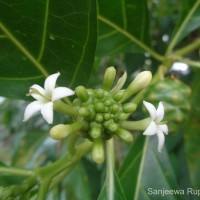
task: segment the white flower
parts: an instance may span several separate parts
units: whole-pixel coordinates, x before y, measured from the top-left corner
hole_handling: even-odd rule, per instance
[[[159,102],[159,104],[157,110],[156,109],[153,104],[149,103],[145,101],[143,101],[143,103],[148,111],[150,115],[151,119],[151,121],[149,125],[145,131],[144,131],[143,135],[152,135],[157,134],[158,138],[158,150],[160,153],[164,145],[165,138],[164,134],[168,135],[168,129],[167,125],[161,122],[164,116],[164,107],[162,102]]]
[[[34,101],[27,106],[25,110],[24,117],[24,121],[26,121],[34,115],[37,111],[41,110],[41,113],[44,119],[50,124],[53,122],[53,102],[62,98],[73,95],[74,93],[75,92],[70,89],[65,87],[59,87],[55,88],[57,79],[60,75],[60,73],[58,72],[47,77],[44,84],[44,88],[36,84],[32,85],[30,88],[29,93],[32,97],[36,99],[36,101]]]

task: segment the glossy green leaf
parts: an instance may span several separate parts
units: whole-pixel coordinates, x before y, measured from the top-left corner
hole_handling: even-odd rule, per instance
[[[98,0],[98,20],[99,24],[98,25],[99,31],[98,36],[97,55],[105,55],[114,54],[125,51],[139,52],[143,51],[138,44],[134,42],[134,41],[127,37],[127,33],[128,34],[135,38],[139,41],[144,43],[149,44],[149,33],[148,28],[149,24],[148,19],[148,13],[147,9],[146,0],[106,0],[108,1]]]
[[[118,175],[115,172],[114,181],[114,199],[117,200],[126,200],[126,198],[120,182]],[[103,200],[107,199],[107,197],[106,180],[105,181],[104,186],[103,186],[100,194],[97,200]]]
[[[51,1],[47,0],[39,1],[0,0],[0,70],[1,74],[0,79],[0,95],[15,98],[23,98],[32,84],[37,83],[43,83],[45,77],[52,73],[61,72],[61,76],[59,79],[61,85],[73,87],[79,84],[86,84],[91,72],[92,68],[96,43],[96,8],[95,1],[91,0],[71,0]]]
[[[163,188],[167,190],[173,189],[174,190],[178,188],[174,173],[171,166],[170,161],[168,157],[167,153],[164,148],[161,154],[157,150],[157,140],[156,136],[146,137],[143,136],[137,139],[135,143],[130,150],[124,163],[119,171],[119,177],[125,194],[127,199],[130,200],[158,199],[164,199],[168,200],[170,199],[174,200],[180,198],[177,196],[170,195],[164,196],[155,194],[155,190],[162,190]]]

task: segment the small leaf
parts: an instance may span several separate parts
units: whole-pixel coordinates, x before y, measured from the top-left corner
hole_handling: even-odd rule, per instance
[[[32,84],[43,84],[45,77],[58,71],[62,74],[58,81],[65,86],[74,87],[78,84],[86,84],[91,72],[93,63],[96,43],[96,8],[95,1],[91,0],[84,0],[76,1],[72,0],[66,1],[62,0],[53,2],[48,0],[42,1],[20,1],[15,0],[11,1],[2,0],[0,3],[0,67],[1,74],[0,81],[0,95],[15,98],[25,98],[25,95]]]

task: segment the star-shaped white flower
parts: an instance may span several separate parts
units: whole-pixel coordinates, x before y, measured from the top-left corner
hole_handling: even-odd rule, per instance
[[[143,135],[152,135],[157,134],[158,138],[158,150],[160,153],[164,145],[165,138],[164,134],[168,135],[168,129],[167,125],[161,122],[163,120],[164,114],[164,107],[162,102],[159,102],[159,104],[157,110],[156,109],[153,104],[149,103],[150,102],[143,101],[143,103],[148,111],[150,115],[151,119],[151,121],[147,128],[144,132]]]
[[[43,117],[47,122],[47,123],[52,124],[53,120],[53,102],[65,97],[70,96],[74,94],[74,91],[66,87],[59,87],[55,88],[57,79],[60,75],[60,73],[58,72],[47,77],[44,84],[44,88],[36,84],[32,85],[29,90],[29,95],[30,95],[37,100],[29,104],[28,105],[25,110],[24,117],[24,121],[26,121],[34,115],[37,111],[41,110],[41,113]]]

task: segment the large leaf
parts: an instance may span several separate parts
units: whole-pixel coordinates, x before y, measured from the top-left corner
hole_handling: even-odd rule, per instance
[[[138,41],[143,42],[148,45],[149,41],[149,35],[148,26],[149,26],[147,9],[146,0],[106,0],[108,1],[98,0],[98,19],[99,24],[98,25],[99,31],[98,36],[97,55],[106,55],[113,54],[124,51],[130,51],[134,52],[143,51],[140,47],[137,42],[135,42],[128,37],[127,36],[128,33],[130,35]]]
[[[1,74],[0,81],[0,95],[17,98],[23,98],[27,91],[29,86],[35,83],[42,83],[45,77],[60,70],[62,75],[59,83],[74,87],[79,84],[86,84],[92,68],[96,43],[96,6],[94,0],[67,0],[53,1],[45,0],[41,1],[11,0],[0,0],[0,70]]]
[[[136,200],[153,199],[164,199],[169,200],[182,199],[177,195],[166,195],[162,196],[161,194],[155,194],[156,191],[164,189],[167,190],[174,190],[179,189],[168,157],[167,153],[164,149],[161,153],[157,152],[157,140],[156,136],[154,137],[146,137],[142,136],[142,137],[138,139],[130,150],[129,154],[128,154],[126,159],[119,172],[119,177],[127,199],[132,200],[132,199]]]

